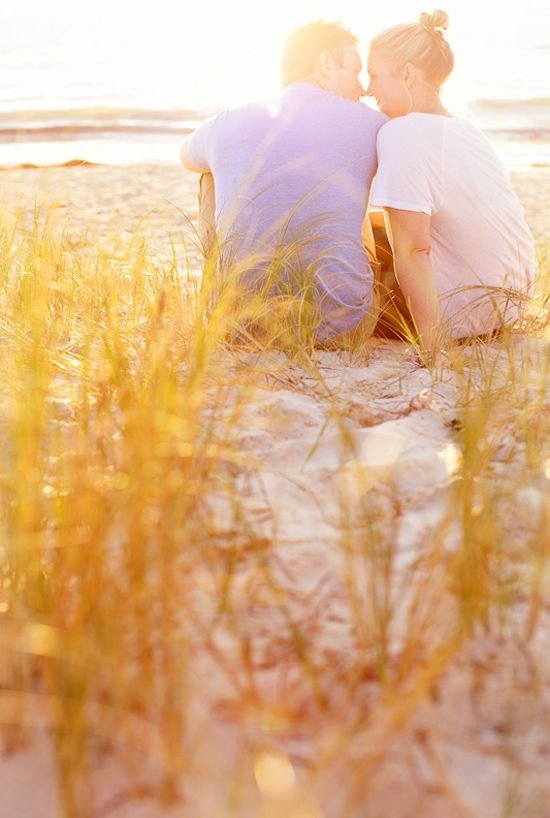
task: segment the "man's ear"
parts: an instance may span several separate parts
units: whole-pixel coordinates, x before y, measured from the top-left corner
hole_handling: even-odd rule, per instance
[[[330,75],[332,67],[332,55],[327,51],[323,51],[319,56],[318,60],[318,64],[323,77],[327,77]]]
[[[416,67],[411,63],[406,63],[402,70],[402,78],[408,88],[413,86],[417,76],[417,72]]]

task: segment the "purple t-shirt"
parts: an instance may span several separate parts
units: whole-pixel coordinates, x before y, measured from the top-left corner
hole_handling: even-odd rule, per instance
[[[306,277],[311,280],[320,316],[316,339],[324,342],[352,330],[368,312],[372,302],[373,277],[362,241],[361,226],[366,212],[370,187],[376,168],[376,140],[378,131],[388,118],[359,102],[350,101],[305,82],[297,82],[286,88],[277,106],[255,104],[223,112],[201,124],[189,141],[189,157],[195,164],[213,173],[216,193],[216,223],[224,254],[242,265],[241,280],[252,289],[264,288],[267,268],[274,255],[285,260],[287,280],[294,282]],[[284,248],[292,248],[287,257]]]

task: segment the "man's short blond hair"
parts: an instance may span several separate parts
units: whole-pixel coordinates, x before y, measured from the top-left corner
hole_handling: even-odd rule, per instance
[[[318,20],[310,23],[293,32],[286,41],[283,51],[281,69],[283,87],[307,77],[314,69],[319,56],[325,51],[331,53],[337,61],[341,61],[346,46],[356,46],[358,42],[357,37],[339,22],[327,22],[323,20]]]

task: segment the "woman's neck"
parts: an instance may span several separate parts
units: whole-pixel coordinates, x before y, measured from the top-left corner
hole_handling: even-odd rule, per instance
[[[419,83],[411,95],[413,104],[410,112],[414,112],[441,115],[444,116],[452,116],[442,103],[439,93],[435,88],[427,83]]]

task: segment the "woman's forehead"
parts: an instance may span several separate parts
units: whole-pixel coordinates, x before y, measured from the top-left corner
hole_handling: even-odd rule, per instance
[[[386,70],[391,70],[392,66],[387,60],[382,59],[377,55],[376,55],[371,52],[368,56],[367,63],[367,67],[369,72],[383,72]]]

